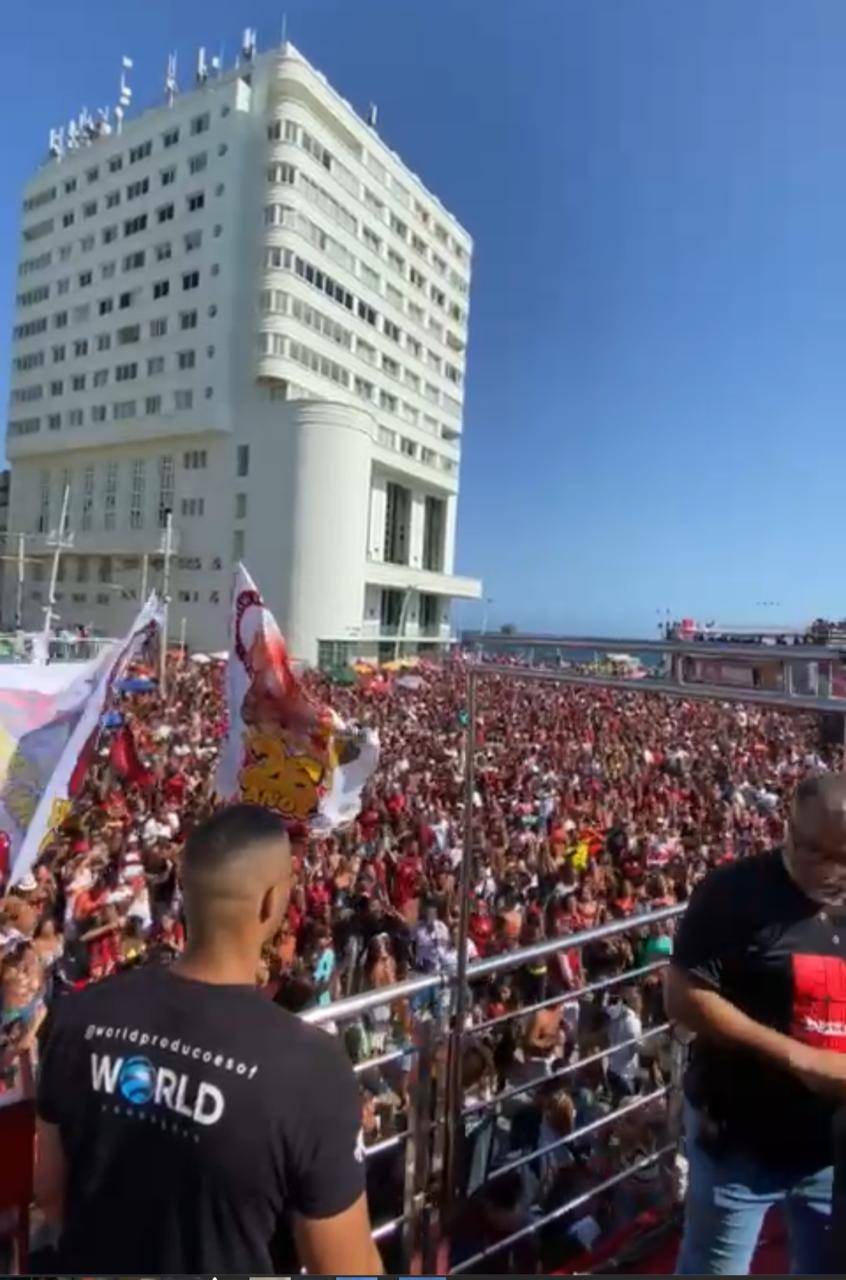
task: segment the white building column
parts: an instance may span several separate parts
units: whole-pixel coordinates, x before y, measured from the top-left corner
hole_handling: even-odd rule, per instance
[[[371,477],[370,493],[369,534],[368,554],[371,559],[381,562],[384,558],[385,527],[387,494],[387,480],[384,474],[374,470]]]
[[[424,540],[425,516],[425,498],[419,491],[412,491],[411,498],[409,541],[409,566],[418,569],[422,567]]]
[[[457,501],[457,495],[452,495],[447,498],[446,505],[445,531],[444,542],[444,557],[443,572],[450,575],[454,573],[456,533]]]

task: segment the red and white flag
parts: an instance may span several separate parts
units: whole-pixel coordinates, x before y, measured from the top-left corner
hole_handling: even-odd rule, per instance
[[[291,824],[304,824],[314,831],[329,831],[352,821],[359,813],[361,790],[378,763],[378,739],[373,731],[346,724],[335,712],[312,697],[293,670],[284,640],[275,620],[243,565],[238,566],[235,577],[227,675],[228,731],[218,767],[217,792],[226,801],[242,800],[275,810]]]

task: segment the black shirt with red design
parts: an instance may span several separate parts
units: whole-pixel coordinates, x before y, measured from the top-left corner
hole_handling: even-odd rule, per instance
[[[846,1052],[846,908],[822,907],[808,899],[788,875],[780,849],[718,868],[694,891],[676,940],[674,964],[709,986],[755,1020],[811,1046]],[[744,1148],[768,1162],[811,1170],[827,1167],[832,1161],[834,1103],[813,1092],[791,1074],[742,1051],[696,1039],[685,1085],[686,1097],[709,1118],[713,1142]]]

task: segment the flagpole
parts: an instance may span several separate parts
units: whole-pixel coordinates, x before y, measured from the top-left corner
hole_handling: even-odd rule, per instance
[[[168,638],[170,594],[170,571],[172,552],[172,537],[173,533],[172,510],[167,510],[163,552],[164,556],[163,573],[163,611],[159,663],[159,689],[162,700],[166,699],[166,662]]]
[[[49,643],[52,624],[58,575],[62,550],[71,542],[65,543],[64,538],[70,494],[69,485],[64,488],[59,525],[54,545],[54,550],[48,594],[48,600],[45,610],[43,633],[44,658],[46,662],[49,652]]]
[[[16,629],[22,629],[23,621],[23,604],[25,561],[25,533],[19,533],[17,541],[17,574],[16,597],[16,610],[15,621]]]

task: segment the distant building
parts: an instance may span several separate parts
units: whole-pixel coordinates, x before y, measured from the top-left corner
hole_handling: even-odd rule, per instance
[[[469,234],[307,61],[288,44],[258,57],[248,50],[236,70],[213,75],[198,87],[72,149],[55,139],[55,155],[26,186],[19,258],[7,451],[12,464],[11,526],[28,533],[46,568],[47,538],[57,530],[63,492],[69,487],[71,550],[65,554],[56,609],[63,620],[88,619],[100,632],[119,633],[145,587],[162,585],[162,532],[172,511],[176,540],[171,586],[173,630],[183,617],[192,648],[224,646],[231,570],[240,559],[249,567],[300,659],[336,663],[351,655],[387,656],[399,638],[405,651],[448,641],[450,599],[480,597],[480,583],[453,573],[472,247]],[[43,573],[28,575],[24,622],[40,626],[47,589]]]

